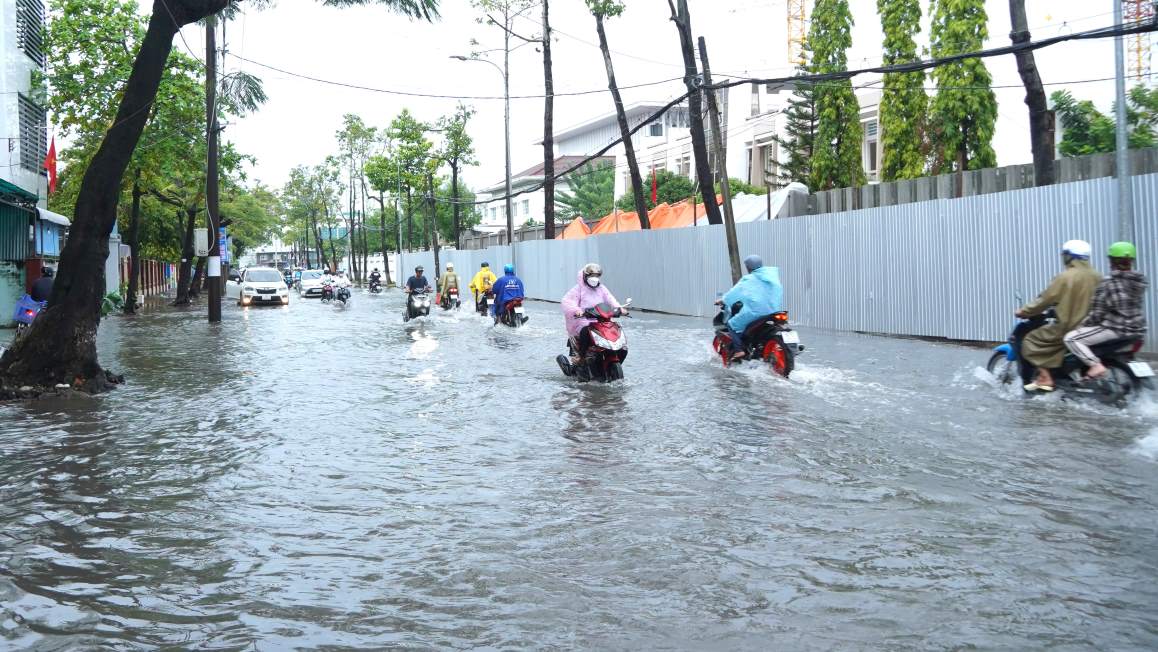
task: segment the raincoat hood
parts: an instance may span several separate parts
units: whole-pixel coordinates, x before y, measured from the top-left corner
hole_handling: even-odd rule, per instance
[[[586,285],[582,267],[577,274],[577,284],[562,298],[561,307],[565,317],[565,325],[570,336],[577,336],[580,331],[592,321],[586,318],[573,316],[575,312],[588,309],[604,302],[618,309],[621,305],[602,282],[596,289]]]

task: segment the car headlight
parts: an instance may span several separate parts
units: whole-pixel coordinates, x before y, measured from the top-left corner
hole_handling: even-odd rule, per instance
[[[252,293],[256,290],[251,286],[244,286],[243,291],[248,293]]]

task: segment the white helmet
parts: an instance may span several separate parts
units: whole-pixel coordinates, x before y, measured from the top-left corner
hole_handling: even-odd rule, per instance
[[[1090,244],[1083,240],[1071,240],[1064,243],[1062,249],[1063,254],[1074,258],[1085,259],[1089,259],[1092,252],[1092,248]]]
[[[453,262],[448,262],[446,267],[448,271],[450,270],[454,270],[455,267]]]

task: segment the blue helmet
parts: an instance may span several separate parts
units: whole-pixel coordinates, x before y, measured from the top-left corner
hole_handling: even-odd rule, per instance
[[[507,274],[514,274],[515,270],[515,268],[513,264],[506,264],[504,267],[504,272]]]

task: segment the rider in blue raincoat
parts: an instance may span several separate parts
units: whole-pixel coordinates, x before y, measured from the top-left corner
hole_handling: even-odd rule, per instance
[[[495,299],[491,315],[497,318],[505,307],[507,302],[525,297],[524,283],[514,274],[515,268],[511,263],[504,266],[504,275],[500,277],[493,283],[492,288],[495,294]]]
[[[742,336],[748,327],[761,318],[783,310],[783,288],[780,282],[778,267],[765,267],[761,258],[755,254],[744,259],[744,264],[749,273],[741,278],[739,282],[725,294],[722,300],[727,314],[731,314],[732,306],[738,302],[742,304],[741,309],[726,322],[732,336],[732,351],[737,352],[742,351]]]

